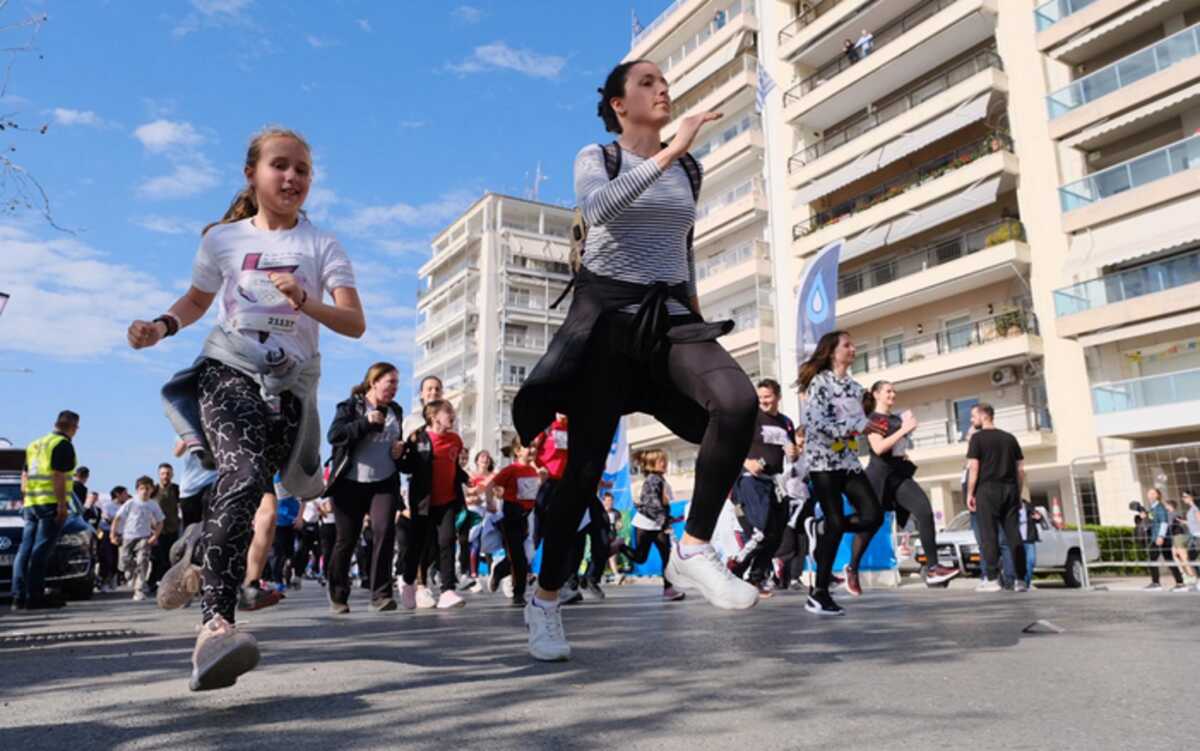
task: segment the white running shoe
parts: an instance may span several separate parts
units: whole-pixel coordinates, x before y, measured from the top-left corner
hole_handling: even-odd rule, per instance
[[[1027,593],[1029,590],[1029,586],[1025,584],[1024,580],[1019,580],[1014,582],[1014,592],[1019,593]]]
[[[524,619],[528,629],[528,643],[531,656],[540,661],[564,661],[570,658],[571,648],[566,638],[561,615],[561,606],[546,608],[536,605],[532,600],[524,607]]]
[[[513,581],[511,576],[504,576],[500,582],[500,588],[505,598],[512,599],[515,591]]]
[[[759,592],[755,586],[734,576],[721,561],[712,545],[705,545],[702,551],[686,558],[680,554],[679,545],[675,543],[664,575],[674,584],[698,588],[705,599],[718,608],[734,610],[752,608],[759,600]]]
[[[415,598],[415,604],[418,609],[431,609],[437,607],[437,601],[428,587],[418,587]]]
[[[465,607],[465,600],[454,591],[450,590],[446,590],[441,593],[436,605],[437,609],[452,609]]]
[[[995,580],[982,580],[975,588],[975,592],[989,593],[1002,591],[1002,587],[999,581]]]

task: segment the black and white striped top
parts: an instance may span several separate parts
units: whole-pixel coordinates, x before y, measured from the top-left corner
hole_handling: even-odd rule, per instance
[[[622,149],[621,169],[617,177],[610,181],[605,166],[602,148],[594,143],[582,149],[576,157],[574,169],[576,200],[589,226],[582,264],[594,273],[624,281],[642,284],[661,282],[672,284],[687,282],[690,296],[696,295],[695,266],[687,251],[687,236],[695,221],[695,203],[686,170],[676,161],[663,173],[655,161]],[[667,305],[670,314],[687,314],[687,308],[671,300]]]

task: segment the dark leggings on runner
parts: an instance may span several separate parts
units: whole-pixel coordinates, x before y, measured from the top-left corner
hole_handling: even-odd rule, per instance
[[[361,580],[369,583],[373,602],[391,599],[393,586],[391,554],[394,546],[395,524],[395,513],[399,505],[397,478],[394,476],[377,482],[361,483],[346,479],[339,480],[330,492],[337,532],[332,559],[326,566],[330,598],[333,603],[347,604],[350,593],[350,562],[359,543],[365,516],[369,513],[371,520],[372,543],[370,555],[358,561]]]
[[[640,565],[647,561],[652,547],[658,550],[663,567],[663,589],[673,586],[666,576],[666,566],[669,560],[671,547],[670,534],[667,529],[659,530],[648,530],[635,528],[635,547],[631,548],[626,544],[622,545],[621,551],[633,562]]]
[[[557,591],[570,574],[569,565],[579,523],[593,496],[603,473],[615,430],[622,414],[638,408],[651,413],[673,432],[691,442],[699,442],[695,485],[685,532],[701,540],[710,540],[722,507],[739,473],[752,439],[758,407],[755,390],[745,373],[721,345],[713,341],[666,345],[647,362],[636,361],[626,353],[631,315],[603,316],[593,331],[569,408],[568,436],[570,451],[562,480],[557,484],[541,520],[542,558],[538,584],[546,591]]]
[[[892,504],[914,520],[922,546],[924,551],[937,551],[936,530],[932,508],[928,497],[918,484],[911,477],[892,481],[890,477],[884,484],[884,499],[892,500]],[[857,571],[862,557],[870,542],[883,523],[883,515],[879,514],[879,525],[875,529],[861,532],[856,535],[852,548],[851,568]],[[937,564],[937,553],[928,553],[930,567]],[[898,519],[898,526],[904,526]]]
[[[319,523],[320,554],[321,558],[320,565],[320,573],[321,577],[328,579],[336,538],[336,527],[333,521]]]
[[[273,492],[273,476],[287,458],[298,432],[301,408],[300,400],[288,391],[280,395],[280,412],[274,412],[263,399],[260,384],[249,375],[209,358],[201,364],[198,379],[201,424],[209,447],[216,462],[219,476],[209,501],[201,543],[202,577],[201,606],[203,623],[219,614],[233,624],[239,589],[246,574],[246,556],[253,530],[253,519],[265,492]]]
[[[511,574],[513,586],[514,598],[523,598],[526,591],[529,567],[524,545],[528,529],[528,519],[530,511],[517,504],[510,502],[503,502],[503,516],[499,523],[499,527],[505,550],[505,558],[498,563],[494,577],[498,579]]]
[[[832,471],[811,471],[809,475],[814,495],[821,507],[824,517],[824,532],[819,535],[814,556],[817,564],[815,590],[827,592],[831,581],[834,563],[843,533],[873,532],[880,527],[882,515],[880,505],[864,473],[836,470]],[[843,509],[843,494],[855,509],[855,513],[849,517],[845,516]]]
[[[463,504],[459,501],[454,501],[449,504],[431,507],[428,515],[414,515],[410,521],[411,527],[405,558],[404,582],[408,584],[416,583],[420,563],[429,560],[431,553],[435,556],[442,591],[453,591],[457,585],[455,562],[455,549],[457,538],[454,521]]]

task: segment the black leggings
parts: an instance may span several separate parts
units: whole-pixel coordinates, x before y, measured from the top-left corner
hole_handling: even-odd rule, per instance
[[[819,536],[814,554],[817,566],[815,590],[827,592],[831,581],[834,563],[843,533],[875,532],[881,524],[882,512],[876,496],[863,472],[852,472],[844,470],[812,471],[809,475],[814,495],[824,514],[824,531]],[[855,513],[849,517],[845,516],[843,509],[843,494],[855,509]]]
[[[666,576],[666,567],[669,560],[671,546],[669,530],[648,530],[635,528],[635,547],[631,548],[626,544],[622,544],[622,552],[633,562],[640,565],[647,561],[652,548],[657,548],[663,567],[663,586],[665,590],[673,586]]]
[[[373,601],[391,599],[393,585],[391,556],[394,544],[395,526],[395,513],[399,504],[397,478],[393,477],[371,483],[361,483],[346,479],[339,480],[331,491],[334,520],[337,530],[332,559],[326,564],[330,601],[339,604],[347,604],[350,593],[350,562],[359,543],[365,515],[369,513],[371,520],[371,552],[369,557],[358,560],[361,579],[369,583]]]
[[[499,523],[499,527],[505,550],[505,558],[498,563],[494,576],[497,580],[506,575],[511,575],[512,579],[514,598],[523,598],[526,591],[529,567],[526,555],[524,543],[527,535],[529,511],[517,504],[509,502],[503,502],[503,516]]]
[[[289,574],[295,575],[295,569],[291,572],[287,571],[288,564],[292,563],[296,553],[297,531],[291,524],[277,526],[272,547],[270,564],[268,580],[275,583],[290,584]]]
[[[186,530],[190,525],[201,521],[216,483],[207,486],[198,493],[191,496],[180,498],[179,505],[182,518],[181,530]]]
[[[274,413],[263,399],[260,384],[248,375],[209,358],[200,367],[198,382],[201,421],[206,440],[216,462],[219,475],[208,504],[199,551],[202,561],[202,619],[205,623],[218,614],[233,624],[239,589],[246,574],[247,552],[253,531],[253,520],[264,494],[273,491],[273,476],[287,458],[299,429],[301,406],[299,399],[289,392],[282,393],[280,413]]]
[[[336,525],[332,522],[320,522],[319,527],[320,555],[321,559],[320,564],[320,573],[322,577],[327,579],[331,565],[336,539]]]
[[[1148,548],[1148,559],[1151,563],[1149,570],[1152,582],[1156,584],[1160,583],[1160,567],[1157,562],[1161,558],[1166,563],[1170,564],[1174,561],[1171,549],[1171,538],[1169,533],[1164,540],[1164,545],[1160,546],[1156,545],[1156,538],[1151,538]],[[1177,584],[1182,584],[1183,580],[1180,568],[1174,565],[1169,565],[1169,570]]]
[[[889,477],[882,482],[883,491],[881,500],[885,508],[889,505],[897,509],[897,527],[902,528],[906,525],[908,516],[913,518],[923,549],[928,557],[928,567],[936,566],[938,561],[937,553],[936,530],[932,508],[928,497],[918,484],[911,477],[899,478]],[[851,568],[857,570],[862,557],[871,540],[883,524],[883,515],[880,513],[879,524],[875,530],[869,530],[858,533],[853,543]]]
[[[797,527],[784,525],[780,544],[774,553],[780,565],[780,582],[782,586],[788,586],[791,582],[800,578],[802,573],[808,544],[807,539],[801,528],[801,524],[798,519]]]
[[[637,361],[626,353],[631,315],[602,316],[591,336],[569,407],[568,437],[570,450],[562,481],[558,482],[543,515],[542,554],[539,583],[544,590],[555,592],[570,575],[569,565],[579,523],[594,494],[604,470],[612,439],[622,414],[637,411],[648,412],[685,440],[700,444],[694,489],[686,532],[699,540],[710,540],[723,505],[739,473],[752,439],[758,407],[755,390],[744,372],[721,345],[713,341],[664,345],[648,362]]]
[[[408,584],[414,584],[421,563],[429,558],[430,553],[435,554],[442,592],[456,590],[457,582],[455,563],[455,551],[457,536],[454,521],[463,507],[462,502],[456,501],[446,505],[431,507],[428,515],[416,515],[410,520],[411,526],[405,557],[404,581]],[[393,543],[389,540],[388,545],[390,550]]]

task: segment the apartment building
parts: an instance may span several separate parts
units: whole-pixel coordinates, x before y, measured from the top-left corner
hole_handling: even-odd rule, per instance
[[[550,339],[562,323],[570,301],[569,295],[556,309],[549,308],[570,281],[568,232],[573,211],[556,206],[488,192],[432,240],[432,257],[419,269],[418,316],[413,374],[415,387],[428,374],[442,378],[446,397],[457,407],[459,431],[471,451],[487,449],[494,454],[514,437],[511,404],[517,390],[547,347]]]
[[[680,0],[673,3],[634,37],[627,59],[649,59],[659,64],[671,86],[673,117],[662,134],[667,140],[674,135],[683,116],[701,111],[721,111],[724,118],[705,127],[696,138],[692,151],[704,168],[703,188],[698,200],[695,233],[695,252],[700,304],[708,319],[733,319],[736,328],[720,341],[752,378],[778,377],[778,364],[772,244],[769,235],[767,194],[764,176],[766,138],[762,119],[755,109],[760,24],[754,0]],[[675,438],[665,427],[646,415],[631,417],[629,439],[632,450],[664,448],[669,460],[668,477],[678,497],[689,498],[694,478],[697,447]]]
[[[782,371],[795,368],[793,300],[804,266],[825,244],[845,237],[839,273],[838,325],[851,331],[860,352],[853,373],[864,385],[888,379],[921,421],[912,455],[935,506],[946,518],[964,507],[960,484],[970,407],[983,400],[996,406],[998,425],[1015,434],[1023,448],[1033,498],[1070,497],[1070,464],[1103,450],[1198,438],[1194,406],[1200,398],[1200,259],[1200,135],[1200,0],[820,0],[761,0],[758,13],[760,58],[782,90],[767,106],[768,194],[780,300],[775,329]],[[1101,471],[1084,510],[1086,522],[1128,523],[1128,497],[1105,491]],[[1129,469],[1113,466],[1110,475],[1128,479]]]

